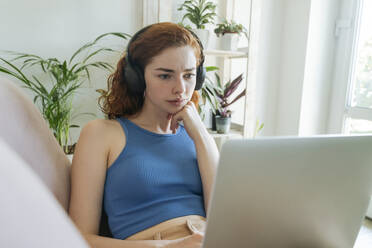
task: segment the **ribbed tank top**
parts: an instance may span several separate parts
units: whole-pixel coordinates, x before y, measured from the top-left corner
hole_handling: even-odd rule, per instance
[[[121,124],[126,136],[126,145],[112,165],[107,170],[103,196],[104,208],[108,217],[108,223],[114,238],[125,239],[134,234],[164,221],[174,218],[189,215],[198,215],[206,217],[204,206],[202,185],[196,155],[195,145],[181,124],[175,134],[157,134],[144,129],[124,117],[115,119]]]

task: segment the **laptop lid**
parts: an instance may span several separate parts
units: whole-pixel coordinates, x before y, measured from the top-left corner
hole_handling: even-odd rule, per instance
[[[204,248],[235,247],[326,247],[349,248],[353,246],[360,228],[367,209],[371,193],[372,175],[372,136],[316,136],[312,137],[282,137],[248,140],[229,140],[223,145],[209,209],[206,232],[203,244]]]

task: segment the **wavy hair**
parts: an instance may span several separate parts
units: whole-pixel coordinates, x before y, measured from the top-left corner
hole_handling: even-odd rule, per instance
[[[137,37],[134,41],[130,43],[129,51],[132,61],[140,67],[143,73],[145,68],[151,61],[151,59],[159,54],[164,50],[171,47],[176,47],[189,46],[193,48],[197,61],[197,66],[201,63],[201,48],[195,37],[187,29],[177,24],[168,22],[164,22],[152,25]],[[134,115],[138,113],[142,109],[144,101],[144,94],[131,94],[128,89],[124,74],[124,69],[126,65],[125,52],[118,62],[115,72],[110,75],[107,81],[107,91],[103,91],[101,96],[98,99],[98,103],[101,110],[106,116],[109,119],[114,119],[122,116],[126,117]],[[191,100],[197,108],[199,97],[197,91],[194,91]]]

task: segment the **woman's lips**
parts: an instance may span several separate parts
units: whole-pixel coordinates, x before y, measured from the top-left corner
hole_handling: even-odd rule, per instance
[[[166,101],[169,103],[174,106],[182,106],[184,104],[185,100],[186,99],[180,99],[178,100],[174,100]]]

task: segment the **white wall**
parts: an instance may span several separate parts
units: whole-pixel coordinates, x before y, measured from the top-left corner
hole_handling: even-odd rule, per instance
[[[309,31],[306,58],[306,63],[302,96],[299,135],[310,135],[327,133],[327,124],[328,120],[332,80],[332,76],[334,65],[334,54],[336,38],[334,34],[336,21],[339,11],[338,0],[312,0],[311,5]]]
[[[282,40],[280,65],[281,64],[279,77],[280,85],[278,92],[278,100],[276,112],[277,123],[276,128],[276,135],[294,135],[298,134],[301,101],[304,73],[305,59],[307,40],[308,26],[309,20],[310,0],[303,1],[293,0],[283,0],[284,7],[283,16]]]
[[[257,116],[266,125],[260,136],[284,135],[309,135],[326,133],[330,104],[329,99],[332,81],[334,48],[336,42],[333,36],[335,21],[338,11],[340,2],[336,0],[262,0],[262,22],[261,40],[258,53],[259,57],[257,88]]]
[[[54,0],[1,0],[0,5],[0,50],[9,50],[21,52],[32,53],[44,57],[56,57],[62,60],[70,58],[74,51],[75,51],[84,44],[91,41],[99,35],[108,32],[123,32],[132,34],[142,26],[142,1],[124,0],[112,0],[108,1],[94,0],[66,0],[62,1]],[[95,91],[96,88],[105,88],[107,74],[96,70],[92,75],[92,85],[85,84],[87,88],[81,90],[79,95],[75,96],[74,106],[81,112],[89,112],[97,114],[97,118],[104,118],[97,106],[97,99],[98,95]],[[116,48],[123,50],[125,45],[121,39],[112,39],[104,42],[103,44],[116,44]],[[112,62],[115,66],[120,54],[115,55],[107,55],[100,58]],[[76,124],[82,125],[95,117],[87,116],[82,116],[76,120]],[[80,129],[72,129],[72,140],[76,141],[79,135]],[[4,52],[0,52],[0,56],[3,56]],[[37,70],[32,73],[39,73]],[[30,92],[27,93],[31,96]]]
[[[260,41],[258,54],[257,77],[257,84],[256,88],[257,94],[256,100],[257,114],[258,119],[266,125],[259,135],[266,136],[271,136],[275,135],[276,129],[276,109],[278,98],[278,93],[280,82],[279,77],[282,52],[281,50],[282,42],[281,37],[283,26],[283,10],[284,6],[281,1],[271,0],[263,0],[262,5]]]

